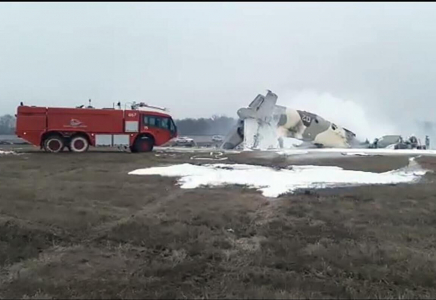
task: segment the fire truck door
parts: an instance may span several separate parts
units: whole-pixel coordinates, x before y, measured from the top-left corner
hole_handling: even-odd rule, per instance
[[[157,146],[161,145],[165,143],[169,140],[171,135],[169,129],[169,119],[166,117],[157,116],[153,115],[144,115],[143,118],[143,130],[148,130],[152,131],[155,138],[155,142]]]
[[[155,120],[155,129],[157,133],[156,138],[156,145],[160,145],[165,143],[171,139],[171,135],[169,129],[169,118],[165,117],[156,117]]]
[[[167,142],[172,138],[171,127],[171,119],[167,117],[163,117],[165,118],[161,118],[161,131],[162,143],[166,143]]]

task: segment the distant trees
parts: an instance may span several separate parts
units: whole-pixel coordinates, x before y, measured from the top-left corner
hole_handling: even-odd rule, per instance
[[[210,118],[198,118],[196,119],[190,118],[175,120],[175,122],[178,128],[179,135],[226,135],[235,124],[236,124],[237,120],[233,118],[224,116],[219,116],[215,115]]]
[[[14,134],[16,121],[15,117],[11,115],[7,114],[7,115],[0,116],[0,134],[4,134],[5,135],[10,134]]]

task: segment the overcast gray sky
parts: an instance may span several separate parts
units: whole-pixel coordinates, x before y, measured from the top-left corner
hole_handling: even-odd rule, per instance
[[[96,107],[110,106],[117,101],[139,101],[169,107],[175,118],[209,116],[217,113],[236,117],[236,109],[247,104],[258,94],[270,89],[279,95],[279,104],[292,103],[292,97],[302,92],[325,93],[344,101],[351,101],[362,107],[369,115],[396,123],[405,113],[416,119],[436,121],[436,3],[175,3],[0,3],[0,113],[13,113],[19,101],[34,105],[53,105],[68,106],[86,104],[90,97]]]

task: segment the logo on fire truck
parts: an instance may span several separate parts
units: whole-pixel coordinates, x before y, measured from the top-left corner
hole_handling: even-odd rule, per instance
[[[80,121],[76,119],[71,119],[69,125],[64,125],[64,127],[77,127],[86,128],[87,126],[85,125]]]

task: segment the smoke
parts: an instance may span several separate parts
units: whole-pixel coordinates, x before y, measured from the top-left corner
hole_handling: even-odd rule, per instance
[[[292,92],[282,93],[277,104],[293,108],[299,110],[305,110],[316,114],[333,123],[350,130],[356,134],[356,138],[361,141],[367,139],[371,141],[375,138],[390,134],[401,134],[396,126],[389,121],[381,112],[373,113],[369,113],[359,104],[351,100],[347,100],[336,97],[326,92],[322,93],[315,91],[306,90],[299,92]]]

